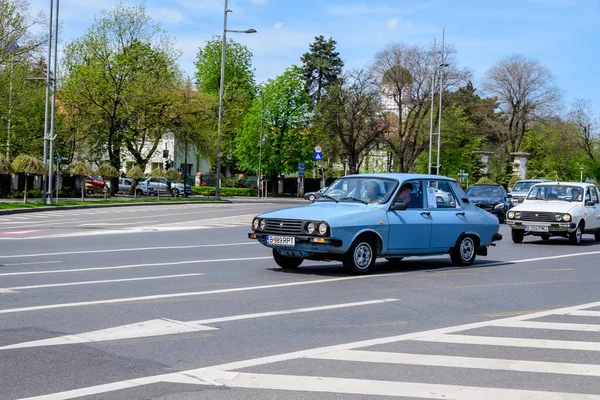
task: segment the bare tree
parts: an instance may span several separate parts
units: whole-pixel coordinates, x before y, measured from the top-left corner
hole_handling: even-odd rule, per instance
[[[524,135],[531,123],[551,114],[553,108],[561,98],[558,88],[554,84],[554,78],[551,72],[537,61],[515,54],[498,62],[487,71],[484,87],[488,94],[497,98],[503,124],[495,132],[499,140],[505,147],[505,152],[513,152],[518,151],[522,142]]]
[[[410,46],[402,43],[390,44],[390,45],[376,54],[375,61],[371,69],[379,84],[381,93],[388,112],[395,113],[397,122],[393,134],[387,135],[387,142],[397,158],[399,171],[408,171],[412,169],[417,158],[428,146],[429,140],[429,118],[431,106],[431,97],[432,91],[439,93],[439,81],[432,82],[432,74],[442,72],[442,87],[444,91],[460,86],[468,81],[471,73],[467,70],[459,70],[456,66],[453,47],[447,47],[443,54],[434,53],[433,49],[420,46]],[[437,125],[437,114],[433,125]]]
[[[19,59],[23,55],[27,55],[36,50],[46,43],[46,37],[42,34],[33,34],[31,28],[37,25],[42,26],[45,24],[44,19],[44,14],[40,12],[38,15],[34,16],[29,15],[29,5],[27,1],[23,0],[0,0],[0,65],[15,59]]]
[[[334,136],[340,141],[342,149],[348,161],[349,171],[353,174],[358,172],[366,154],[377,146],[383,139],[385,134],[389,129],[389,123],[379,99],[379,87],[376,80],[368,71],[358,70],[345,74],[329,87],[328,92],[322,100],[315,120],[315,124],[319,130]]]
[[[588,100],[578,99],[573,104],[571,109],[568,114],[568,119],[574,126],[577,132],[579,146],[583,149],[594,165],[597,165],[599,145],[599,139],[597,131],[598,127],[598,122],[594,121],[594,117]]]

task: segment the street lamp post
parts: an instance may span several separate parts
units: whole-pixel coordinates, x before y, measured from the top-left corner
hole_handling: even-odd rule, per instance
[[[221,158],[221,146],[222,124],[224,90],[225,61],[226,45],[226,32],[249,33],[256,33],[256,30],[252,29],[244,30],[227,30],[227,14],[233,10],[228,10],[228,0],[224,0],[224,18],[222,40],[222,50],[221,59],[220,80],[219,102],[218,123],[217,150],[216,172],[216,176],[215,199],[220,200]]]
[[[262,183],[262,178],[261,180],[262,173],[261,169],[262,165],[262,151],[263,137],[264,103],[264,97],[261,91],[261,124],[260,128],[259,151],[259,161],[258,172],[257,183],[258,193],[257,195],[260,200],[261,195]]]
[[[583,182],[583,167],[580,167],[580,182]]]

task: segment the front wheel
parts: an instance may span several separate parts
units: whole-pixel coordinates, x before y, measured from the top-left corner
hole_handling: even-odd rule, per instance
[[[315,200],[315,196],[313,195],[309,195],[308,198],[309,201],[314,202]]]
[[[175,188],[171,190],[171,193],[173,197],[177,197],[179,196],[179,192],[178,189]]]
[[[511,232],[511,237],[513,242],[518,244],[523,242],[524,235],[524,231],[520,230],[512,229]]]
[[[344,268],[350,272],[360,274],[367,274],[374,264],[376,259],[376,251],[372,242],[366,238],[358,238],[348,251],[344,254],[343,261]]]
[[[290,257],[282,255],[277,249],[272,249],[272,252],[274,260],[278,266],[284,269],[296,269],[303,262],[303,258]]]
[[[473,264],[476,257],[476,246],[475,242],[473,238],[469,236],[463,236],[451,251],[450,255],[452,261],[454,265],[461,266],[467,266]]]
[[[576,230],[571,233],[569,233],[569,240],[570,244],[577,245],[581,243],[582,236],[583,230],[581,222],[577,227]]]

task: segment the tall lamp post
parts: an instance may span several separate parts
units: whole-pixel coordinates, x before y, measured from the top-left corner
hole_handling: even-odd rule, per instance
[[[226,32],[245,33],[256,33],[256,29],[238,30],[227,30],[227,17],[228,13],[233,11],[228,9],[228,0],[224,0],[224,18],[222,40],[222,53],[221,58],[220,81],[219,106],[218,119],[217,153],[216,172],[216,178],[215,199],[220,200],[221,158],[221,146],[222,124],[224,90],[224,88],[226,41]]]

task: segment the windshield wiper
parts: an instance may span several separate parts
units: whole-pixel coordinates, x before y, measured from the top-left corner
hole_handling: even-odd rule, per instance
[[[344,201],[348,200],[356,202],[360,202],[364,204],[369,204],[365,201],[354,197],[342,197],[344,198],[340,198],[339,201]]]
[[[333,197],[329,196],[331,195],[324,194],[319,197],[319,200],[325,198],[330,199],[336,202],[337,204],[338,202],[338,200]]]

